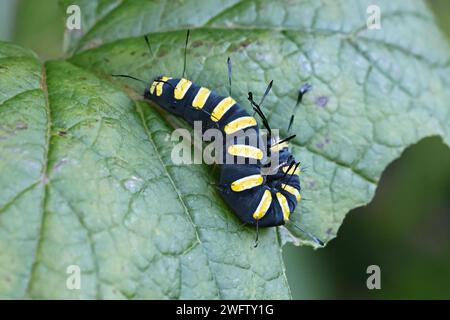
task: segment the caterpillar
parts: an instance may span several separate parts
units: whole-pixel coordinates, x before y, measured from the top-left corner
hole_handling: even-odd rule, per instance
[[[253,100],[253,95],[250,91],[248,97],[255,113],[251,116],[238,102],[231,97],[231,61],[228,57],[229,96],[221,96],[214,91],[202,86],[198,85],[184,77],[186,65],[186,51],[189,35],[189,30],[186,37],[185,57],[182,77],[158,76],[150,83],[128,75],[118,74],[113,76],[131,78],[145,83],[146,87],[143,95],[144,99],[152,102],[166,111],[182,118],[192,125],[196,121],[202,122],[202,132],[215,126],[225,137],[237,134],[246,139],[231,139],[232,143],[223,146],[222,158],[231,157],[236,161],[231,163],[225,162],[220,165],[219,191],[222,198],[242,222],[255,226],[257,231],[255,242],[255,248],[258,243],[259,227],[273,227],[283,225],[290,222],[289,218],[302,198],[300,193],[301,189],[299,176],[301,169],[289,149],[288,141],[296,135],[281,140],[277,137],[272,137],[270,127],[261,107],[262,103],[272,87],[272,80],[267,88],[259,104]],[[260,128],[254,115],[259,114],[268,133],[267,142],[263,143],[260,134]],[[266,171],[269,161],[276,156],[279,164],[270,175]],[[296,106],[300,103],[303,95],[312,88],[307,84],[300,88]],[[293,225],[306,234],[318,244],[324,246],[323,242],[315,236],[295,224]],[[152,53],[148,38],[145,37],[150,53]],[[289,124],[288,132],[294,119],[292,114]]]

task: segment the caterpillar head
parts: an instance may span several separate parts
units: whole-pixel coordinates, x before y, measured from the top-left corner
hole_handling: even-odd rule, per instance
[[[164,76],[159,77],[155,78],[151,85],[145,89],[144,94],[144,98],[152,101],[160,107],[171,113],[178,115],[182,115],[181,114],[182,109],[177,106],[181,104],[174,98],[174,94],[176,86],[177,80],[170,77]]]

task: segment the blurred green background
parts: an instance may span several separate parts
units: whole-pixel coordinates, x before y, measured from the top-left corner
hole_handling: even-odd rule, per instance
[[[343,299],[347,298],[362,299],[418,298],[427,299],[450,299],[450,149],[442,143],[441,138],[433,137],[424,140],[406,150],[400,158],[390,165],[383,175],[374,200],[368,206],[356,209],[349,213],[335,240],[331,241],[325,249],[315,251],[307,247],[298,248],[288,244],[284,249],[284,255],[288,277],[293,297],[297,299]],[[37,52],[42,60],[61,57],[64,26],[56,0],[0,0],[0,39],[16,42]],[[429,5],[435,13],[442,30],[450,37],[450,0],[429,0]],[[366,267],[373,264],[379,265],[381,269],[381,290],[368,290],[366,286]]]

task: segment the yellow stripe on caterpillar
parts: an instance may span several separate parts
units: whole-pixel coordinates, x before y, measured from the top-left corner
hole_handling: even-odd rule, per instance
[[[165,76],[160,79],[154,81],[152,85],[152,87],[155,86],[156,90],[156,94],[157,96],[161,96],[163,92],[163,88],[164,82],[168,81],[169,80],[173,78],[169,77],[167,77]],[[153,94],[154,90],[150,89],[151,94]]]
[[[272,152],[278,152],[283,149],[286,148],[288,148],[288,142],[281,142],[283,143],[279,143],[272,146],[271,149]]]
[[[301,201],[301,196],[298,190],[295,188],[289,185],[285,184],[281,184],[282,189],[288,192],[296,197],[298,203],[299,202]]]
[[[261,175],[257,174],[255,175],[251,175],[237,180],[231,183],[231,187],[232,191],[237,192],[239,192],[253,188],[262,184],[264,180],[264,179]]]
[[[296,168],[294,172],[295,165],[294,167],[293,165],[290,169],[289,168],[289,166],[285,166],[281,168],[284,173],[288,173],[288,174],[292,175],[294,174],[299,175],[301,171],[299,167]],[[289,169],[289,170],[289,172],[287,172],[288,170]]]
[[[258,220],[264,217],[270,206],[272,201],[272,196],[270,191],[266,189],[260,201],[258,206],[252,215],[254,219]]]
[[[179,100],[183,99],[189,88],[191,87],[192,83],[192,82],[186,79],[182,78],[175,87],[174,94],[175,99]]]
[[[211,120],[215,122],[218,122],[223,116],[236,102],[233,98],[229,97],[226,97],[218,103],[216,107],[213,110],[211,116]]]
[[[284,220],[286,221],[289,220],[290,211],[288,203],[286,197],[279,192],[277,192],[276,195],[278,202],[279,203],[282,210]]]
[[[192,103],[192,105],[194,108],[201,109],[205,105],[206,101],[210,94],[210,90],[206,88],[202,87],[201,87],[197,93]]]
[[[228,153],[234,156],[238,156],[242,157],[255,159],[260,160],[263,158],[263,151],[255,147],[247,145],[232,145],[228,147]]]
[[[150,92],[153,96],[156,87],[157,83],[158,82],[154,81],[151,86],[150,91]]]
[[[224,130],[226,134],[232,134],[240,130],[253,126],[255,126],[257,123],[255,118],[250,116],[244,116],[246,117],[241,117],[236,119],[225,125]]]

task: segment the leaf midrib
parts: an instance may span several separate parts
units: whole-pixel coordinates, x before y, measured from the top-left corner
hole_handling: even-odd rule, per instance
[[[139,104],[135,102],[136,112],[138,113],[149,142],[151,143],[156,155],[159,162],[164,170],[164,173],[168,179],[174,191],[175,191],[187,217],[195,232],[197,240],[197,244],[200,245],[208,260],[208,267],[210,271],[214,281],[218,293],[219,299],[223,299],[219,284],[215,273],[209,262],[212,261],[209,254],[208,250],[206,250],[204,246],[197,226],[194,222],[191,215],[189,209],[186,204],[167,167],[162,159],[158,148],[152,137],[151,133],[147,125],[141,108]],[[194,245],[189,248],[189,249],[193,249]]]
[[[25,293],[30,297],[31,297],[33,283],[33,279],[37,271],[38,261],[39,255],[42,249],[42,245],[43,241],[47,208],[48,192],[48,162],[50,154],[51,134],[52,123],[50,107],[48,96],[48,90],[46,80],[46,67],[43,63],[41,71],[41,80],[40,84],[44,95],[45,102],[45,106],[44,106],[47,118],[47,126],[45,148],[44,161],[44,165],[42,173],[40,182],[44,184],[44,189],[41,206],[41,220],[38,239],[37,243],[31,271],[29,277]]]

